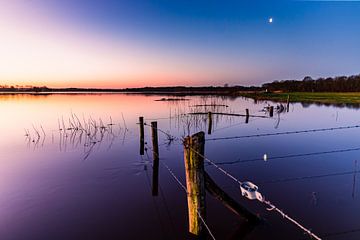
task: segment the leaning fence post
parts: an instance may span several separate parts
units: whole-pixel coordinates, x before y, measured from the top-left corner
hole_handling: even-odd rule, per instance
[[[143,117],[139,117],[140,134],[140,155],[144,155],[144,119]]]
[[[241,205],[231,197],[215,183],[215,181],[208,175],[206,171],[204,171],[205,187],[208,192],[211,195],[221,202],[224,206],[236,214],[245,218],[252,223],[258,223],[261,219],[256,215],[251,212]]]
[[[210,112],[208,112],[208,134],[211,135],[212,129],[212,113]]]
[[[158,185],[159,165],[159,152],[158,143],[157,122],[151,122],[152,141],[153,151],[153,169],[152,188],[152,194],[153,196],[157,196],[158,194]]]
[[[186,174],[186,183],[188,195],[187,194],[188,206],[189,230],[190,234],[191,233],[198,236],[203,235],[205,231],[201,218],[205,219],[205,194],[204,171],[204,147],[205,143],[204,132],[199,132],[199,133],[186,137],[184,141],[184,158]]]

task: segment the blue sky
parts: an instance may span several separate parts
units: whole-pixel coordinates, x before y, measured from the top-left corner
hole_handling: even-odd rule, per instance
[[[221,1],[135,0],[128,1],[100,0],[21,0],[9,1],[1,7],[10,16],[2,21],[20,32],[24,28],[37,29],[36,36],[54,44],[53,49],[57,46],[61,47],[62,40],[74,46],[61,56],[75,59],[81,55],[94,60],[79,68],[93,69],[91,65],[108,64],[111,68],[98,69],[91,77],[80,71],[73,76],[69,73],[63,79],[64,84],[82,85],[88,80],[89,85],[103,86],[196,85],[216,85],[231,84],[256,85],[266,82],[281,79],[298,79],[308,75],[314,77],[359,74],[360,56],[360,2],[350,1]],[[0,76],[0,81],[10,81],[12,76],[20,83],[26,81],[36,83],[35,78],[48,85],[61,82],[61,77],[51,78],[56,72],[56,67],[49,67],[54,70],[47,73],[45,78],[40,76],[40,70],[26,80],[26,71],[18,78],[15,72],[4,76]],[[99,54],[92,54],[78,46],[82,42],[92,46]],[[60,67],[63,73],[71,66]],[[44,64],[51,62],[44,56]],[[273,24],[268,22],[269,17],[273,17]],[[56,38],[51,38],[56,28]],[[62,63],[54,60],[53,65]]]

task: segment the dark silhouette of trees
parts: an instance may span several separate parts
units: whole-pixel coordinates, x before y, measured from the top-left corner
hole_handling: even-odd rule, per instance
[[[314,80],[310,76],[306,76],[303,80],[291,80],[275,81],[271,83],[266,83],[261,86],[269,91],[277,91],[300,92],[356,92],[360,91],[360,75],[354,75],[352,76],[340,76],[332,78],[332,77],[325,78],[321,78]]]
[[[64,92],[118,92],[133,93],[156,94],[164,94],[162,93],[189,95],[193,94],[200,95],[208,95],[210,94],[224,96],[237,96],[240,91],[259,91],[263,88],[253,86],[249,87],[239,86],[223,86],[212,86],[194,87],[180,86],[158,87],[129,88],[123,89],[110,89],[88,88],[49,88],[45,86],[40,87],[32,86],[15,86],[0,85],[0,92],[5,92],[34,93],[41,93]]]

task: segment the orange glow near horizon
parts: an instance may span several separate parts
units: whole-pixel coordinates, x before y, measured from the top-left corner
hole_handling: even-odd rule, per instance
[[[57,87],[118,88],[154,86],[195,85],[223,85],[225,81],[234,81],[234,76],[248,77],[254,69],[250,64],[233,61],[230,63],[191,51],[185,51],[175,48],[167,48],[158,43],[149,43],[141,39],[137,41],[128,37],[116,37],[111,38],[76,28],[60,22],[52,21],[39,14],[21,12],[23,18],[19,19],[10,14],[6,15],[0,9],[0,31],[1,35],[0,42],[0,85],[23,85]]]

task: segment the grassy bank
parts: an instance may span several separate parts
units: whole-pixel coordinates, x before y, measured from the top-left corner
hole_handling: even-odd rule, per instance
[[[301,102],[312,103],[335,104],[360,104],[360,92],[301,92],[277,93],[253,92],[243,92],[239,94],[242,96],[251,98],[259,100],[268,100],[286,102],[288,95],[290,96],[290,102]]]

